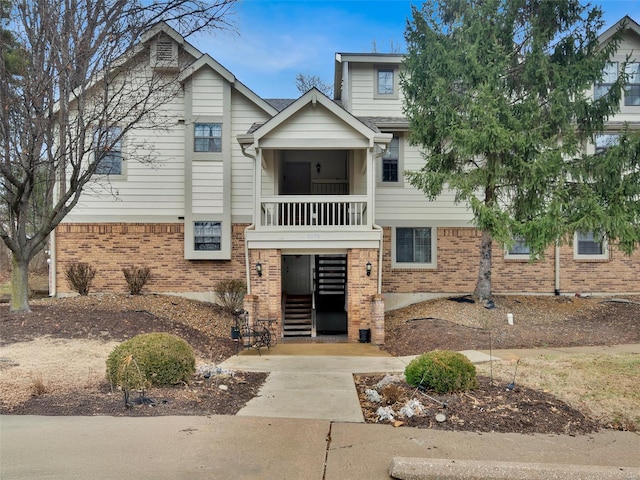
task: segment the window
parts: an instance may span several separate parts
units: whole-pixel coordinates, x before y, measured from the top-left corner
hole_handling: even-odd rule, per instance
[[[394,84],[394,69],[377,69],[377,95],[392,95],[395,93]]]
[[[194,250],[199,251],[217,251],[221,250],[222,228],[221,222],[207,221],[196,221],[194,224]]]
[[[606,241],[603,236],[592,231],[588,232],[577,232],[574,244],[574,257],[588,259],[606,258],[608,254]]]
[[[435,266],[435,239],[432,234],[432,227],[396,227],[395,231],[393,248],[395,257],[393,262],[399,267],[415,265],[420,266]]]
[[[382,158],[382,182],[398,182],[399,178],[399,159],[400,157],[399,140],[398,136],[394,135],[390,143],[386,152]]]
[[[194,143],[194,152],[222,152],[222,124],[218,123],[195,123],[194,134],[195,138]]]
[[[619,134],[599,134],[594,137],[595,145],[595,154],[604,154],[607,150],[613,146],[618,144]]]
[[[598,99],[606,95],[614,82],[618,79],[618,62],[609,62],[605,67],[603,71],[601,82],[596,84],[594,90],[594,99]]]
[[[523,238],[519,237],[514,240],[513,246],[508,250],[507,255],[510,256],[530,256],[530,249],[526,242]]]
[[[123,166],[122,143],[121,137],[122,133],[121,129],[117,127],[101,128],[96,130],[94,134],[94,143],[96,146],[95,154],[98,162],[95,173],[101,175],[122,175]]]
[[[636,62],[628,63],[625,68],[625,72],[627,76],[627,83],[625,87],[625,106],[640,106],[640,63]]]

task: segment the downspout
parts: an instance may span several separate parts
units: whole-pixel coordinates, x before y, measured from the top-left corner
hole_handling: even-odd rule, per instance
[[[247,295],[251,295],[250,268],[250,261],[247,234],[249,230],[255,229],[255,206],[254,211],[253,220],[251,224],[247,226],[244,230],[245,260],[245,270],[247,290]],[[243,155],[253,160],[254,166],[254,175],[257,175],[256,156],[249,154],[246,150],[244,145],[240,144]],[[254,196],[255,194],[255,187],[254,189]],[[255,178],[254,183],[255,185]],[[255,205],[255,198],[254,203]]]
[[[561,295],[560,282],[560,247],[557,241],[555,244],[555,286],[554,295]]]
[[[375,165],[377,164],[377,160],[384,155],[386,149],[380,149],[381,151],[377,154],[373,154],[372,169],[372,175],[373,179],[372,184],[372,193],[373,191],[372,206],[373,211],[372,214],[372,225],[373,229],[381,233],[379,248],[378,271],[378,278],[377,293],[381,295],[382,291],[383,251],[383,242],[384,232],[383,228],[375,223],[375,197],[376,175]],[[375,146],[374,151],[375,153]]]
[[[49,297],[56,297],[57,291],[57,277],[56,273],[57,265],[56,248],[56,244],[55,229],[50,233],[49,246],[49,256],[48,260],[49,278]]]

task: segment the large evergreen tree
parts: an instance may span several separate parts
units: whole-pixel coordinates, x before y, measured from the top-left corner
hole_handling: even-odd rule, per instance
[[[422,147],[425,163],[419,171],[407,172],[410,183],[432,199],[448,188],[455,193],[456,200],[471,207],[476,225],[482,233],[479,272],[474,297],[490,298],[492,242],[508,247],[517,237],[525,239],[533,257],[542,254],[549,245],[570,237],[572,230],[589,226],[616,237],[625,229],[603,228],[596,217],[586,207],[607,203],[605,197],[615,195],[588,182],[600,181],[593,173],[593,157],[583,156],[584,147],[619,108],[624,80],[621,76],[604,97],[594,101],[590,93],[620,41],[620,31],[605,45],[598,44],[598,31],[603,27],[602,12],[576,0],[429,0],[419,9],[415,7],[405,35],[408,49],[404,64],[405,72],[401,80],[405,96],[405,112],[410,122],[412,143]],[[628,189],[617,194],[630,206],[632,197],[631,179],[623,180],[624,167],[620,164],[609,183],[624,182]],[[617,217],[609,226],[628,224],[632,216],[611,207],[607,212]],[[585,194],[584,206],[570,205],[572,195]],[[633,233],[627,230],[625,239],[633,245]]]

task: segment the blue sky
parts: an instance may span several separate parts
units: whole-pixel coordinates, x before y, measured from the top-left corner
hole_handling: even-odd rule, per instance
[[[295,78],[298,73],[318,76],[326,82],[333,83],[334,56],[336,52],[373,52],[375,47],[377,52],[404,51],[404,33],[407,19],[410,15],[412,3],[419,5],[421,3],[401,0],[240,0],[229,18],[234,24],[236,32],[224,31],[188,39],[200,50],[209,54],[228,69],[242,82],[263,98],[295,98],[299,96],[295,84]],[[640,0],[601,0],[592,2],[602,7],[607,25],[612,24],[626,14],[640,22]]]

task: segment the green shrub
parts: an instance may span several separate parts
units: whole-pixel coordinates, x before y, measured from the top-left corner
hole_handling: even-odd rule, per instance
[[[242,309],[244,297],[246,293],[246,284],[241,280],[223,280],[216,285],[215,292],[219,303],[225,311],[232,313]]]
[[[124,390],[142,389],[149,385],[162,386],[171,385],[187,381],[195,374],[195,355],[191,346],[184,340],[174,335],[166,333],[150,333],[138,335],[115,347],[107,359],[107,376],[113,387],[120,387]]]
[[[477,387],[476,368],[463,354],[457,352],[442,350],[434,350],[418,357],[411,361],[404,370],[407,383],[414,386],[422,386],[427,389],[440,393],[448,393],[458,391],[466,391]]]
[[[75,291],[84,296],[88,295],[89,289],[97,271],[89,264],[80,262],[81,263],[73,263],[66,268],[65,275],[67,280],[71,288]]]

